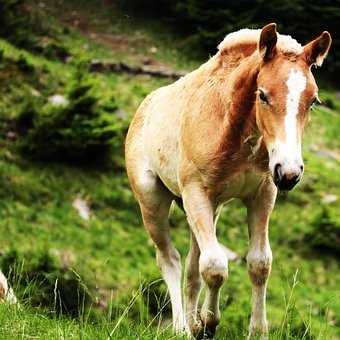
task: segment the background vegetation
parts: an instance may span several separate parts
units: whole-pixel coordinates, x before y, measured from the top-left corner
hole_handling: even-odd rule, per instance
[[[272,339],[338,339],[340,335],[339,271],[340,227],[339,197],[340,193],[339,165],[340,159],[340,96],[336,82],[328,77],[336,74],[339,59],[335,26],[340,14],[338,1],[288,1],[283,3],[256,1],[166,1],[154,2],[94,0],[82,1],[51,0],[47,1],[0,0],[0,200],[0,268],[8,277],[20,301],[20,306],[0,305],[0,338],[66,338],[163,339],[174,338],[169,330],[170,307],[166,291],[155,263],[154,250],[142,226],[139,211],[130,191],[124,169],[123,154],[124,136],[133,113],[146,94],[158,87],[170,83],[171,79],[124,72],[92,72],[94,64],[124,64],[174,72],[191,70],[205,60],[226,33],[245,26],[257,27],[270,21],[278,21],[280,32],[290,34],[304,42],[326,29],[332,32],[335,42],[319,83],[323,105],[315,107],[305,140],[304,151],[306,173],[302,183],[287,196],[280,196],[271,223],[271,242],[274,255],[273,273],[269,282],[268,311]],[[245,261],[247,246],[246,218],[244,209],[235,201],[224,208],[219,225],[219,240],[240,254],[240,261],[230,264],[230,278],[224,287],[221,298],[222,322],[217,335],[219,339],[245,339],[250,312],[250,288]],[[173,237],[184,258],[188,248],[188,228],[183,214],[176,208],[172,217]],[[90,208],[90,219],[82,218],[75,207],[79,201]]]
[[[154,17],[156,13],[171,27],[175,27],[176,31],[186,37],[184,47],[192,56],[206,56],[208,52],[214,55],[217,41],[221,41],[226,34],[245,27],[260,28],[270,22],[276,22],[279,30],[294,37],[303,44],[320,34],[322,30],[328,30],[333,36],[333,51],[323,72],[329,76],[329,71],[340,71],[340,41],[337,30],[340,19],[340,0],[314,0],[310,1],[296,0],[281,1],[277,0],[268,1],[260,0],[231,0],[227,1],[219,0],[204,1],[200,0],[163,0],[156,2],[149,0],[121,1],[123,8],[133,10],[134,15],[139,16],[143,15]]]

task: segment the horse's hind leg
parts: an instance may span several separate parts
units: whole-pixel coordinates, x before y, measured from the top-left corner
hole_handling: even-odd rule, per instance
[[[186,286],[186,317],[187,323],[191,333],[192,334],[197,337],[199,337],[199,333],[202,329],[201,321],[197,318],[198,316],[198,305],[199,297],[201,289],[202,282],[201,277],[199,270],[199,261],[200,251],[195,235],[191,231],[191,239],[190,250],[187,257],[186,262],[186,273],[187,277]]]
[[[170,239],[168,215],[170,206],[173,200],[173,196],[165,187],[158,177],[153,174],[150,170],[146,170],[140,179],[134,180],[134,190],[138,200],[141,209],[144,225],[151,237],[156,247],[156,254],[157,262],[168,288],[172,307],[173,323],[174,332],[178,333],[185,330],[185,321],[182,304],[181,283],[181,268],[180,255],[173,245]]]

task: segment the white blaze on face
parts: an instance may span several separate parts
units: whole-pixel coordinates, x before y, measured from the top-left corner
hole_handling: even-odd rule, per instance
[[[288,90],[286,101],[286,114],[284,124],[285,122],[285,140],[284,142],[286,151],[295,153],[296,155],[296,151],[301,151],[301,146],[298,140],[297,127],[297,116],[299,109],[300,98],[302,93],[306,87],[306,78],[301,71],[297,70],[291,69],[289,75],[287,82],[286,82]]]
[[[282,171],[286,171],[290,172],[296,170],[302,164],[301,147],[301,142],[298,137],[298,125],[297,116],[299,112],[299,106],[301,98],[301,95],[305,89],[307,80],[303,73],[299,70],[291,69],[286,82],[287,87],[286,108],[286,112],[284,120],[284,140],[277,139],[274,144],[270,149],[272,150],[269,164],[273,174],[276,163],[282,165]]]

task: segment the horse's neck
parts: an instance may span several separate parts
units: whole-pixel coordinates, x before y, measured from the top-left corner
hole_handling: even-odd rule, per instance
[[[244,140],[250,136],[257,136],[259,132],[256,123],[255,104],[256,100],[257,80],[259,69],[259,64],[255,56],[248,58],[235,69],[230,75],[230,85],[229,90],[230,102],[229,111],[225,117],[225,138],[234,142],[234,147],[242,147]],[[234,150],[235,152],[239,150]]]
[[[238,166],[251,159],[262,163],[266,156],[266,151],[263,145],[262,139],[256,123],[256,112],[255,108],[257,84],[257,78],[259,70],[259,62],[257,56],[253,55],[242,62],[233,70],[228,69],[229,75],[225,80],[225,87],[228,91],[222,90],[228,108],[224,120],[224,130],[220,138],[219,158],[221,162],[220,167],[222,171],[228,168],[236,170]],[[223,70],[218,70],[219,74],[223,73]]]

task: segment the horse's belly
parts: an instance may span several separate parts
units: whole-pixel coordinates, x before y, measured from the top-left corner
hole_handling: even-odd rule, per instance
[[[170,166],[167,166],[163,167],[159,167],[158,174],[158,175],[167,188],[175,195],[180,197],[180,192],[178,183],[177,170],[175,167]]]
[[[176,144],[174,141],[168,141],[168,143],[162,143],[154,146],[154,150],[151,154],[152,163],[152,167],[164,184],[171,192],[177,196],[180,196],[180,191],[179,191],[177,171],[178,167],[178,152]]]

